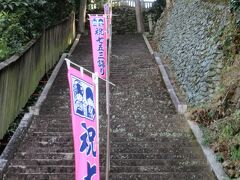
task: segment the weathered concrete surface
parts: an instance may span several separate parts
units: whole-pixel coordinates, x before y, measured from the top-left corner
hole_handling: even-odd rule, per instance
[[[158,67],[149,53],[145,45],[141,35],[126,35],[113,37],[113,53],[111,65],[111,81],[117,84],[117,87],[111,88],[111,162],[110,179],[157,179],[214,179],[201,150],[198,144],[192,135],[186,121],[176,113],[173,105],[159,73]],[[31,126],[26,136],[20,146],[5,175],[5,179],[9,180],[22,179],[59,179],[66,180],[74,179],[73,145],[71,127],[68,87],[65,64],[61,69],[59,75],[56,79],[40,111],[39,116],[35,116]],[[102,90],[100,101],[101,110],[100,119],[100,141],[101,177],[104,177],[105,167],[106,122],[105,109],[104,82],[100,85]],[[90,37],[83,37],[70,58],[76,62],[92,70]]]

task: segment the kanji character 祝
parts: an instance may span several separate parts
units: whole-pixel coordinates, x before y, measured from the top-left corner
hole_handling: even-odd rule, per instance
[[[83,129],[85,129],[85,131],[81,136],[80,138],[81,142],[80,152],[85,152],[85,150],[88,157],[91,152],[93,156],[96,157],[96,151],[94,151],[94,139],[96,135],[96,132],[94,128],[92,127],[87,128],[86,123],[82,123],[81,126],[82,124]]]
[[[104,33],[103,28],[96,28],[95,35],[104,35]]]

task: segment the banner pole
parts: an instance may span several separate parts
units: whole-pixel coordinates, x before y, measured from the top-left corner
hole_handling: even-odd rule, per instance
[[[109,83],[107,82],[109,79],[109,67],[110,55],[109,57],[110,52],[108,49],[108,56],[107,63],[106,74],[107,72],[106,77],[107,81],[106,82],[106,107],[107,123],[107,149],[106,166],[106,180],[110,179],[109,178],[110,162],[110,106],[109,108],[110,104],[110,96]]]
[[[100,139],[99,141],[100,137],[99,138],[100,133],[99,122],[100,121],[99,116],[99,78],[97,73],[93,73],[92,76],[92,78],[95,84],[96,89],[95,89],[96,105],[96,111],[97,127],[98,137],[97,142],[98,152],[100,152]],[[99,173],[99,168],[98,170]],[[100,167],[96,167],[98,168]]]
[[[107,150],[106,165],[106,180],[108,180],[109,176],[110,164],[110,112],[109,114],[110,109],[109,104],[110,106],[110,97],[109,84],[106,80],[106,106],[107,122]],[[109,73],[107,73],[107,80],[109,77]]]
[[[83,67],[77,64],[66,58],[65,59],[65,60],[69,69],[71,63],[72,64],[75,66],[81,68],[79,69],[83,68],[83,70],[89,72],[90,74],[94,74],[94,73],[90,71],[87,69],[86,69]],[[99,76],[98,77],[98,78],[104,81],[106,81],[106,79],[104,79]],[[113,86],[116,86],[114,83],[110,82],[107,82]]]
[[[107,54],[108,52],[107,61],[107,74],[106,79],[107,77],[106,86],[106,105],[107,123],[107,149],[106,166],[106,180],[110,179],[109,178],[110,166],[110,95],[109,82],[108,84],[110,73],[110,65],[111,47],[112,35],[111,22],[110,25],[110,36],[108,44],[108,48]],[[111,11],[110,9],[110,13],[111,15]],[[110,18],[109,16],[108,18]],[[111,4],[110,5],[111,7]]]
[[[109,81],[110,73],[110,62],[112,50],[112,23],[110,23],[110,33],[109,44],[108,59],[108,73],[107,77]],[[109,160],[108,164],[109,162],[109,169],[108,169],[110,172],[110,97],[109,82],[108,84],[108,89],[109,93],[108,102],[108,118],[109,132],[108,130],[109,136],[109,159],[107,160]],[[110,0],[110,19],[111,21],[112,7],[112,0]]]

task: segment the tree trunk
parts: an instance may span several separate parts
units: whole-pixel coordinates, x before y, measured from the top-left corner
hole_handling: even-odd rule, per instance
[[[87,0],[80,0],[79,15],[78,31],[81,33],[84,33],[85,31],[86,15]]]
[[[142,13],[141,4],[140,0],[135,0],[135,10],[136,14],[137,28],[137,32],[139,33],[143,33],[144,31],[143,17]]]

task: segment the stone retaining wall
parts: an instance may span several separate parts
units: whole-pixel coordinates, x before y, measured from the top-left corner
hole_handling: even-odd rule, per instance
[[[119,6],[121,7],[115,7],[113,8],[113,12],[115,16],[113,16],[113,23],[112,21],[113,28],[112,26],[113,33],[122,34],[134,32],[138,31],[137,30],[136,21],[135,8],[133,7],[123,6]]]
[[[190,1],[188,0],[177,0],[172,9],[165,12],[159,20],[157,21],[155,29],[154,38],[158,43],[158,48],[163,59],[169,59],[174,70],[181,87],[185,90],[188,102],[193,103],[203,102],[209,100],[220,80],[220,74],[222,67],[222,59],[223,55],[221,51],[218,47],[220,43],[215,40],[214,35],[221,31],[221,30],[227,21],[227,12],[228,8],[223,6],[218,6],[197,0]]]

